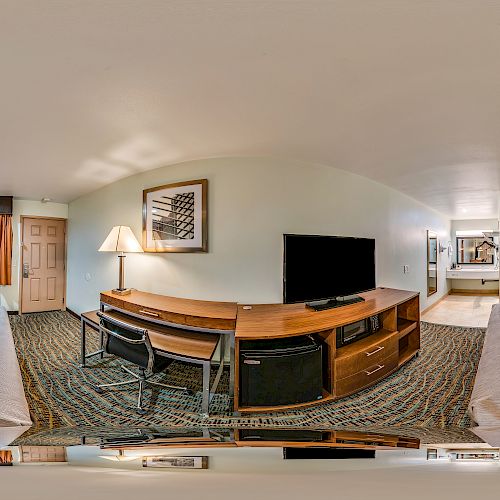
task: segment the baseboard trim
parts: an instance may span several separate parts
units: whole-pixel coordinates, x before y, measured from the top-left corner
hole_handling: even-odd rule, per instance
[[[499,296],[499,290],[492,290],[464,289],[452,289],[450,293],[452,295],[466,295],[471,296],[480,295]]]
[[[450,290],[447,292],[435,302],[431,305],[429,306],[425,309],[421,311],[421,315],[422,315],[430,311],[431,310],[444,300],[447,296],[451,294],[451,290]]]
[[[75,312],[68,308],[64,309],[72,316],[77,319],[80,320],[81,318],[81,316]],[[19,311],[12,310],[8,310],[7,313],[9,315],[19,315]]]
[[[70,315],[79,320],[81,320],[81,316],[72,310],[68,308],[66,308],[66,313],[67,311]]]

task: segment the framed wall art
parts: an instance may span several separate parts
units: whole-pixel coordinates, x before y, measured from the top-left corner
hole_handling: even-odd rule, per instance
[[[207,199],[208,179],[201,179],[170,184],[148,189],[143,191],[143,248],[145,252],[208,252]]]

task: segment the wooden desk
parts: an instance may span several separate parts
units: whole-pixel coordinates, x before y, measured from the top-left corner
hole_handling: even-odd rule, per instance
[[[99,330],[99,319],[97,315],[97,311],[91,311],[82,313],[80,317],[81,323],[81,358],[80,367],[85,368],[86,366],[86,360],[95,356],[100,356],[101,360],[103,357],[104,351],[102,348],[103,341],[102,334]],[[98,350],[88,354],[86,352],[86,332],[87,326],[99,332],[100,338],[99,344],[100,348]]]
[[[134,290],[131,294],[122,296],[115,295],[110,291],[101,293],[101,303],[148,320],[177,327],[185,327],[191,330],[228,332],[226,331],[235,331],[237,311],[237,304],[229,302],[219,302],[184,299]]]
[[[315,311],[302,304],[261,304],[249,306],[239,305],[235,339],[235,387],[234,408],[236,412],[269,412],[288,409],[294,409],[348,396],[376,383],[391,374],[417,354],[420,347],[420,327],[419,294],[415,292],[385,288],[379,288],[375,290],[359,294],[365,301],[323,311]],[[305,335],[311,335],[321,344],[326,352],[323,370],[326,374],[324,382],[322,399],[303,403],[283,406],[249,407],[240,407],[240,380],[239,351],[246,341],[277,339]],[[356,322],[377,315],[380,319],[380,330],[351,344],[343,346],[336,346],[336,329],[341,326]]]
[[[210,361],[214,356],[219,340],[219,335],[200,332],[191,332],[167,326],[164,326],[135,318],[123,313],[114,310],[110,310],[105,313],[111,317],[118,320],[139,328],[147,329],[151,344],[155,351],[182,357],[198,359],[202,361]]]
[[[366,301],[321,311],[315,311],[302,304],[264,304],[252,305],[250,310],[244,308],[248,306],[238,305],[238,318],[236,330],[236,338],[251,340],[257,339],[286,337],[309,334],[333,329],[391,309],[419,295],[415,292],[385,288],[379,288],[375,290],[359,294]]]
[[[192,362],[202,365],[203,375],[202,413],[208,416],[210,398],[215,391],[223,371],[225,353],[229,349],[230,365],[230,397],[233,397],[235,360],[234,359],[234,332],[236,324],[237,303],[203,301],[171,297],[133,290],[130,295],[118,296],[109,291],[100,294],[100,308],[103,312],[132,325],[147,329],[153,347],[158,354],[177,360]],[[221,353],[219,369],[210,391],[210,370],[211,362],[219,342],[221,339]]]
[[[211,350],[209,337],[192,337],[194,343],[187,347],[185,339],[176,347],[166,327],[174,327],[177,332],[181,329],[200,335],[221,335],[224,353],[229,349],[230,367],[229,393],[233,400],[235,413],[248,412],[265,412],[299,408],[351,395],[381,380],[395,371],[418,354],[420,346],[420,323],[419,294],[415,292],[385,288],[380,288],[361,294],[365,301],[325,311],[314,311],[301,304],[262,304],[249,307],[234,303],[202,301],[170,297],[137,291],[125,296],[117,296],[108,291],[101,294],[101,309],[124,315],[128,321],[139,321],[153,333],[152,338],[159,349],[170,349],[169,355],[186,354],[186,349],[194,349],[198,339],[200,349]],[[325,354],[323,365],[324,378],[322,399],[293,405],[258,407],[241,407],[239,401],[239,351],[244,342],[249,341],[274,339],[310,335],[320,343]],[[380,319],[380,329],[366,338],[345,346],[336,346],[336,328],[376,315]]]
[[[142,438],[135,435],[128,441],[108,439],[100,444],[102,449],[122,449],[127,450],[134,449],[138,450],[152,448],[207,448],[250,447],[330,448],[383,450],[399,448],[414,449],[420,449],[420,440],[416,438],[397,435],[327,429],[307,428],[237,428],[213,429],[206,427],[202,430],[198,429],[195,436],[189,431],[184,438],[177,427],[172,433],[167,430],[147,434]]]

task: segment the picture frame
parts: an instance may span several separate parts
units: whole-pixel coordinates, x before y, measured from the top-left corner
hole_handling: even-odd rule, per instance
[[[208,182],[207,178],[189,181],[173,183],[143,190],[143,226],[142,245],[145,252],[156,253],[167,253],[208,252],[208,217],[207,202]]]

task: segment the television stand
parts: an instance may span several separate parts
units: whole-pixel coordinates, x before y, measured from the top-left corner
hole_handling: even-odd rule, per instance
[[[310,308],[316,311],[320,311],[340,307],[347,305],[362,302],[366,300],[358,295],[354,295],[343,298],[338,298],[330,299],[326,301],[314,302],[306,303],[306,307]]]
[[[234,411],[242,414],[257,413],[271,413],[279,411],[291,411],[322,404],[352,395],[384,379],[412,360],[420,348],[420,316],[419,293],[388,288],[380,288],[358,294],[366,300],[343,308],[335,308],[318,313],[302,304],[254,304],[251,309],[245,309],[243,305],[238,305],[237,322],[235,336]],[[280,397],[289,384],[294,385],[295,381],[286,376],[280,378],[283,391],[279,390],[272,404],[265,403],[251,406],[243,405],[241,384],[245,382],[242,369],[245,363],[240,353],[248,346],[247,341],[267,341],[309,336],[322,345],[323,398],[299,403],[294,400],[283,401]],[[336,335],[338,327],[368,319],[378,315],[379,328],[376,332],[343,346],[337,344]],[[259,365],[245,365],[260,374]],[[345,437],[344,446],[348,447],[351,440]],[[267,377],[262,377],[262,384],[266,385]],[[296,446],[286,444],[282,446]]]

